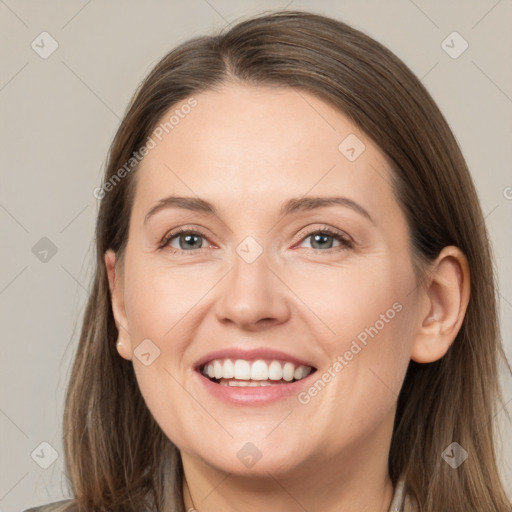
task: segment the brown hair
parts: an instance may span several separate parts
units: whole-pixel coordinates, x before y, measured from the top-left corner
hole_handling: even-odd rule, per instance
[[[136,91],[111,146],[105,176],[105,184],[139,150],[165,113],[179,101],[232,80],[250,84],[291,87],[314,94],[349,116],[386,155],[393,170],[392,187],[409,224],[411,251],[420,284],[426,268],[446,245],[457,245],[466,255],[471,273],[471,295],[463,325],[446,355],[432,364],[419,364],[411,361],[399,396],[388,466],[393,485],[403,473],[406,489],[422,512],[456,511],[505,512],[511,508],[499,476],[494,441],[495,417],[502,402],[497,368],[500,356],[506,362],[499,333],[496,286],[490,245],[478,198],[464,158],[448,125],[429,93],[401,60],[374,39],[338,20],[302,11],[262,13],[216,35],[192,39],[175,48],[160,61]],[[67,393],[63,425],[66,468],[75,504],[81,510],[184,512],[182,484],[183,471],[179,451],[154,421],[138,388],[132,364],[118,356],[115,345],[118,334],[113,316],[104,253],[112,248],[122,264],[137,173],[135,166],[101,200],[96,229],[97,266]],[[440,456],[454,440],[469,453],[469,458],[455,471]]]

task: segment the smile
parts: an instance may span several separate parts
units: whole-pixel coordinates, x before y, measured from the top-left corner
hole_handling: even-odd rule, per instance
[[[227,358],[225,359],[216,359],[204,364],[200,370],[202,374],[210,379],[211,381],[224,386],[265,386],[280,385],[297,381],[302,379],[314,371],[313,367],[298,364],[288,361],[284,361],[265,359],[250,360],[240,359],[235,360]]]

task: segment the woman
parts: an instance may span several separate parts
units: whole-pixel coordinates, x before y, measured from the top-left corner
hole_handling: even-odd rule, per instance
[[[407,512],[510,511],[497,467],[492,424],[501,400],[497,370],[498,357],[504,357],[499,334],[492,262],[483,215],[464,158],[444,118],[423,85],[397,57],[373,39],[339,21],[307,12],[281,11],[244,20],[220,35],[189,40],[165,56],[147,77],[135,95],[112,144],[103,186],[94,193],[101,201],[97,225],[97,268],[67,395],[63,430],[67,469],[74,499],[41,507],[36,510],[180,511],[333,510]]]

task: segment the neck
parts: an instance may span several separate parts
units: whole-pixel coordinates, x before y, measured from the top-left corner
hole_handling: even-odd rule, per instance
[[[325,512],[338,512],[342,511],[359,512],[371,510],[377,512],[388,512],[392,499],[394,490],[388,474],[387,467],[390,439],[379,438],[369,446],[361,447],[361,442],[337,457],[313,457],[301,463],[298,468],[285,474],[265,471],[250,475],[231,472],[223,472],[197,458],[181,452],[184,471],[183,493],[186,512],[211,512],[219,510],[226,512],[254,512],[264,510],[268,512],[304,512],[304,510],[321,510]]]
[[[331,482],[327,485],[319,485],[318,481],[314,482],[310,479],[305,482],[293,484],[291,480],[275,479],[268,479],[257,484],[253,481],[246,485],[229,475],[225,475],[222,479],[210,486],[208,491],[200,493],[191,484],[192,490],[187,490],[187,481],[183,482],[185,511],[190,512],[211,512],[217,510],[222,510],[226,512],[254,512],[264,510],[271,512],[281,512],[285,510],[292,512],[304,512],[304,510],[314,510],[315,505],[324,512],[337,512],[341,511],[360,512],[371,510],[377,512],[388,512],[393,495],[393,486],[388,476],[378,481],[368,481],[366,477],[357,481],[352,480],[344,482],[333,488]],[[364,486],[359,485],[362,479]],[[219,494],[222,486],[223,492]]]

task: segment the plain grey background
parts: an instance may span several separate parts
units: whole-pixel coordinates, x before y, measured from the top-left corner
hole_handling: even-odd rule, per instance
[[[0,99],[2,151],[0,193],[1,258],[0,263],[1,364],[0,411],[0,512],[14,511],[67,497],[60,437],[64,393],[77,343],[92,270],[94,226],[98,205],[92,191],[100,185],[107,150],[133,91],[156,62],[178,43],[265,10],[288,8],[310,10],[348,22],[389,47],[421,78],[446,117],[466,157],[476,185],[492,241],[500,287],[502,331],[507,357],[512,361],[512,274],[510,269],[512,200],[512,4],[511,0],[445,1],[398,0],[388,1],[237,1],[232,0],[144,1],[99,0],[33,1],[0,0]],[[497,414],[503,440],[498,447],[504,482],[512,496],[512,428],[505,411],[512,412],[512,383],[502,368],[502,381],[506,407]]]

